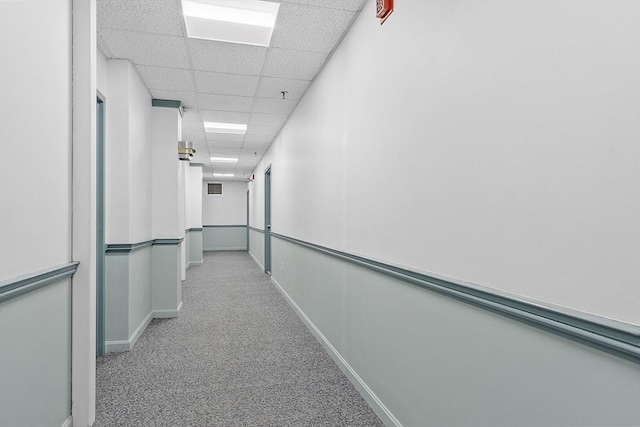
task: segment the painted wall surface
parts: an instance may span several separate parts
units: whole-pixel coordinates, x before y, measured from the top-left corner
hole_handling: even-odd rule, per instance
[[[71,186],[72,142],[72,81],[71,0],[56,1],[0,2],[0,280],[5,281],[65,264],[71,260],[72,192]],[[0,304],[0,425],[62,425],[71,415],[71,303],[70,279],[65,280]]]
[[[204,251],[233,250],[247,250],[247,231],[246,226],[231,226],[227,227],[223,226],[210,227],[204,226],[202,233],[202,242]]]
[[[129,292],[128,297],[130,311],[129,309],[128,337],[131,337],[136,330],[143,322],[152,310],[152,247],[148,246],[142,249],[133,251],[129,254],[129,275],[128,279],[129,285]]]
[[[367,269],[274,237],[272,277],[292,299],[376,396],[403,426],[587,426],[640,425],[640,365],[489,311],[397,280]]]
[[[207,182],[202,183],[202,219],[204,225],[243,225],[247,223],[246,204],[246,197],[247,185],[245,182],[223,181],[223,195],[211,195],[207,194]]]
[[[202,182],[203,172],[202,166],[195,166],[191,165],[187,170],[187,179],[188,185],[186,191],[186,229],[195,228],[202,228],[203,208]]]
[[[152,212],[153,234],[154,238],[181,238],[185,230],[178,229],[179,207],[178,201],[179,185],[179,161],[177,155],[177,141],[181,139],[179,123],[180,125],[181,117],[177,108],[152,107],[152,158],[153,162],[152,173]]]
[[[71,301],[70,280],[66,279],[60,282],[0,304],[0,408],[0,426],[62,426],[70,414],[71,390]]]
[[[407,268],[483,286],[501,292],[640,326],[640,144],[640,2],[517,1],[496,2],[403,1],[384,25],[363,11],[255,170],[256,179],[250,183],[251,226],[264,229],[264,169],[272,167],[272,232]],[[515,321],[316,254],[272,238],[272,275],[339,357],[360,389],[378,409],[405,425],[635,425],[639,424],[640,373],[636,364]],[[258,233],[251,231],[251,251],[258,251]],[[373,0],[363,10],[374,10]]]
[[[187,251],[187,265],[198,265],[203,263],[203,233],[202,229],[197,231],[188,231],[185,236],[185,244]]]
[[[71,250],[71,194],[70,190],[71,174],[71,1],[0,2],[0,142],[0,228],[2,235],[0,242],[0,280],[9,279],[69,262]]]
[[[130,64],[123,60],[106,60],[107,70],[107,81],[108,91],[106,95],[105,152],[105,231],[106,243],[132,243],[130,238],[129,195],[130,170],[129,163],[129,83]]]
[[[251,229],[249,231],[249,252],[254,258],[257,262],[263,269],[264,265],[264,234]]]
[[[252,188],[252,225],[263,229],[263,170],[273,163],[273,231],[423,272],[429,272],[628,323],[640,324],[640,221],[640,121],[640,3],[624,1],[596,2],[555,1],[482,2],[404,1],[383,27],[368,13],[362,13],[256,169]]]

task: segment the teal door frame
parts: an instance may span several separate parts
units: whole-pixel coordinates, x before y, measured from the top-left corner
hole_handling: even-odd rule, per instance
[[[250,249],[249,233],[250,221],[250,212],[249,201],[250,199],[249,194],[249,190],[247,190],[246,195],[246,243],[247,251],[251,250]]]
[[[96,223],[96,337],[96,355],[103,355],[105,352],[105,190],[105,121],[105,97],[98,92],[97,96],[96,113]]]
[[[265,238],[264,259],[264,272],[271,275],[271,165],[265,170],[265,227],[264,234]]]

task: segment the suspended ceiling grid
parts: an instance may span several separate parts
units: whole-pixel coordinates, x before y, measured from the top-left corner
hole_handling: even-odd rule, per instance
[[[183,139],[193,141],[197,152],[192,161],[205,164],[205,180],[213,179],[212,173],[234,173],[234,180],[245,180],[260,160],[310,84],[324,64],[367,0],[280,0],[280,7],[270,46],[264,47],[188,38],[186,34],[180,0],[97,0],[98,47],[106,58],[128,59],[134,66],[154,98],[182,101],[185,111],[183,122]],[[203,121],[249,124],[245,135],[204,133]],[[234,165],[211,164],[211,157],[236,157],[240,160]],[[284,100],[281,91],[287,92]]]

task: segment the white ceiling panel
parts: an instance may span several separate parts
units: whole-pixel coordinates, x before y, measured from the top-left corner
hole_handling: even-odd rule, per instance
[[[108,29],[106,29],[101,32],[102,41],[107,45],[109,51],[114,58],[125,58],[130,60],[137,65],[147,65],[172,68],[181,68],[186,69],[190,68],[186,50],[184,37]]]
[[[292,112],[296,105],[298,101],[284,99],[262,98],[256,98],[253,107],[253,112],[259,113],[278,114],[284,114],[288,115]]]
[[[256,125],[250,124],[247,129],[247,135],[264,135],[275,136],[281,128],[277,126],[270,126]]]
[[[240,149],[242,146],[242,141],[217,141],[214,143],[209,142],[210,149],[221,148],[227,148]]]
[[[137,68],[147,86],[151,90],[156,89],[193,92],[195,90],[192,77],[190,70],[170,68],[166,68],[138,65]]]
[[[244,149],[249,151],[256,152],[260,154],[260,157],[268,148],[270,143],[263,144],[259,144],[247,143],[245,142],[243,146]]]
[[[250,112],[251,110],[254,98],[250,97],[232,96],[224,95],[202,94],[202,92],[199,96],[200,107],[204,109],[222,111],[246,112]]]
[[[248,124],[250,114],[242,112],[219,111],[207,110],[202,110],[202,120],[206,122],[230,123],[243,124]]]
[[[281,3],[289,3],[316,7],[320,7],[353,11],[357,11],[361,9],[367,0],[280,0]],[[375,16],[375,12],[372,8],[372,12]]]
[[[356,12],[343,10],[323,8],[313,8],[284,2],[280,7],[277,24],[274,30],[271,42],[272,47],[329,53],[341,38],[345,28],[349,26]]]
[[[245,147],[249,144],[253,144],[262,145],[260,146],[268,145],[273,141],[274,137],[274,135],[266,135],[246,134],[245,137],[244,142],[245,140]]]
[[[257,97],[266,98],[275,98],[282,99],[282,91],[288,91],[285,95],[285,99],[296,100],[300,99],[311,82],[307,80],[286,79],[267,77],[260,78],[260,80],[256,94]]]
[[[255,96],[259,80],[259,76],[250,76],[221,73],[215,73],[200,71],[196,71],[195,74],[197,88],[200,92],[205,93],[228,95]]]
[[[244,139],[244,135],[225,134],[212,132],[205,132],[207,141],[211,143],[221,141],[234,142],[238,142],[242,143]]]
[[[193,141],[196,149],[195,161],[205,164],[206,178],[210,180],[212,170],[228,170],[238,174],[233,180],[244,180],[261,159],[321,68],[366,0],[271,0],[282,4],[270,48],[255,46],[187,38],[184,29],[180,0],[97,0],[98,46],[108,59],[117,57],[131,61],[154,98],[182,101],[184,109],[182,138]],[[247,135],[204,133],[203,121],[248,124]],[[239,162],[234,165],[210,165],[209,156],[238,156]],[[286,98],[282,98],[281,91],[287,91]]]
[[[189,38],[188,41],[190,47],[193,69],[198,70],[225,73],[248,75],[260,75],[267,51],[266,47],[239,44]]]
[[[326,60],[327,54],[323,53],[274,48],[270,48],[265,61],[263,72],[263,76],[305,80],[312,80]]]
[[[252,113],[249,122],[250,124],[261,125],[273,126],[280,127],[284,124],[288,116],[287,114],[272,114]]]
[[[196,94],[195,92],[177,91],[170,91],[164,90],[154,89],[150,91],[155,99],[176,100],[181,102],[186,111],[187,108],[197,108]],[[199,115],[197,120],[200,120]]]
[[[106,0],[98,0],[96,4],[97,16],[97,25],[99,30],[106,28],[180,36],[184,35],[184,27],[179,0]]]

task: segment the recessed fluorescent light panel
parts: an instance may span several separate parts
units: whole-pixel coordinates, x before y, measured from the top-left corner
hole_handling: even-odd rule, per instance
[[[235,134],[244,135],[247,129],[247,124],[222,123],[214,122],[204,122],[205,131],[215,133]]]
[[[215,157],[214,157],[210,157],[211,162],[216,163],[236,163],[238,162],[238,158]]]
[[[268,1],[248,0],[182,0],[182,8],[188,37],[226,42],[264,46],[269,46],[280,4]]]
[[[224,173],[214,173],[213,176],[217,178],[223,178],[234,177],[234,174]]]

